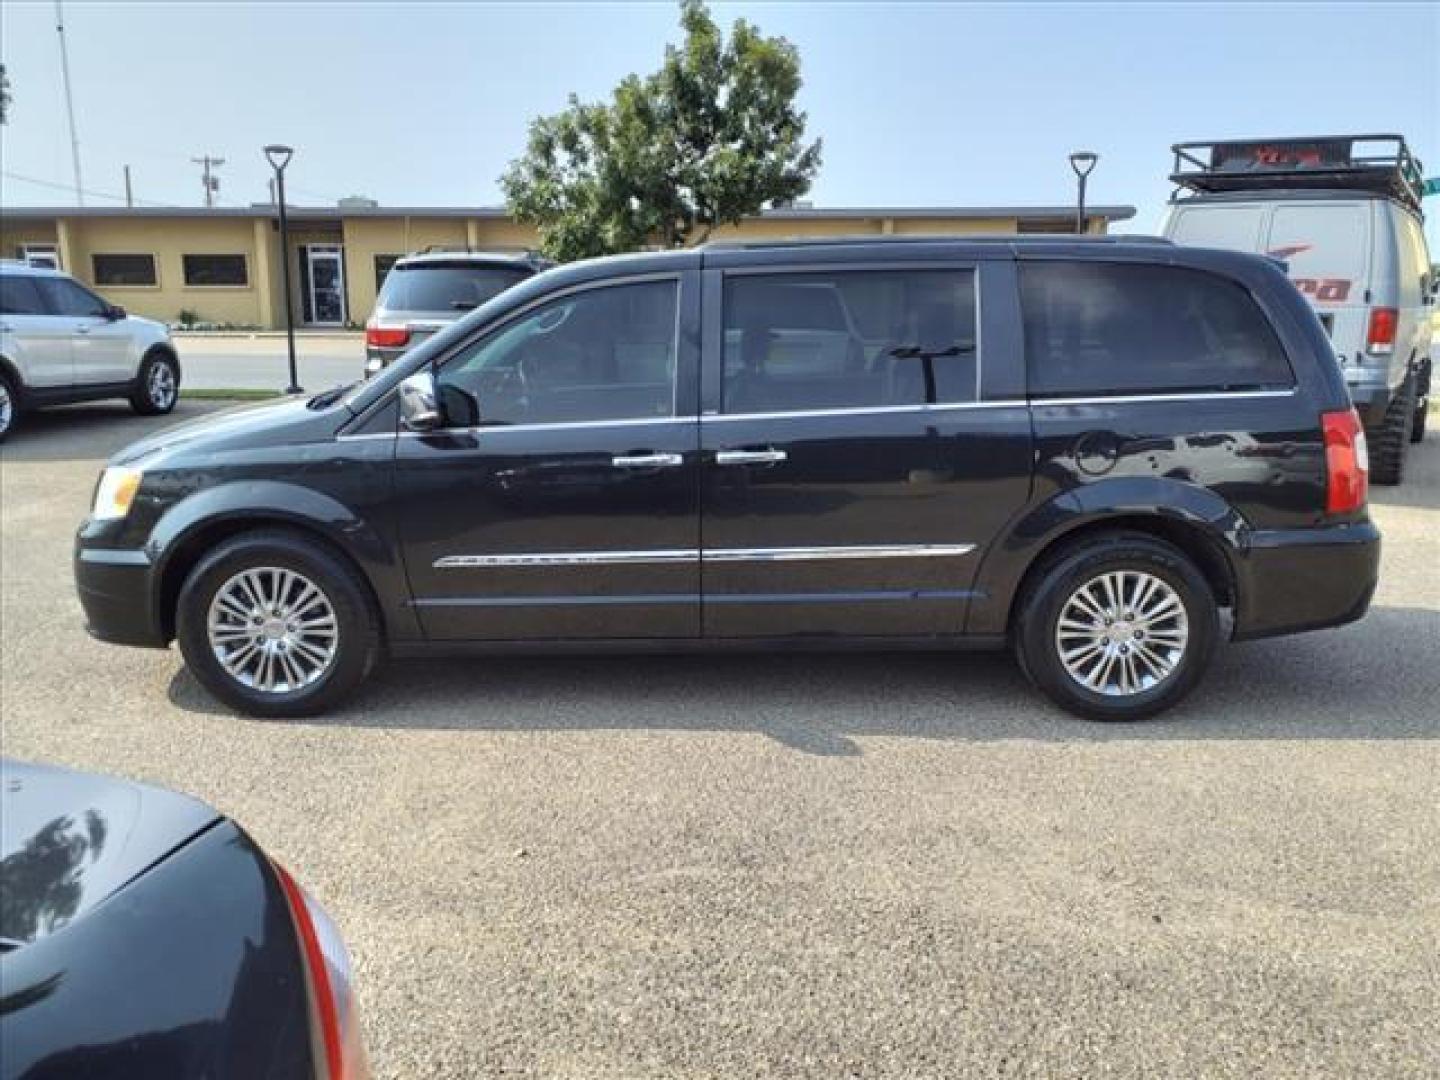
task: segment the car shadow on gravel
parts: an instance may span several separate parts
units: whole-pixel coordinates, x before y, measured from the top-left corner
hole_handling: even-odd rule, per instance
[[[371,728],[532,732],[604,730],[647,732],[758,732],[805,753],[842,756],[861,753],[856,737],[926,738],[968,741],[1033,740],[1080,743],[1125,740],[1279,739],[1432,739],[1440,737],[1440,611],[1380,606],[1350,628],[1225,647],[1202,687],[1182,707],[1146,724],[1099,724],[1067,717],[1032,690],[1007,654],[954,653],[515,657],[396,661],[385,665],[353,701],[331,715],[298,722]],[[181,667],[170,684],[171,702],[186,711],[230,715]]]

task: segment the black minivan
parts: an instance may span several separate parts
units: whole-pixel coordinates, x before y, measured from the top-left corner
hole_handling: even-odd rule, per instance
[[[270,716],[314,714],[354,690],[382,656],[546,650],[1012,647],[1031,680],[1064,708],[1094,719],[1141,719],[1180,701],[1202,677],[1222,633],[1238,640],[1338,625],[1363,616],[1377,581],[1379,534],[1368,518],[1366,443],[1323,328],[1277,263],[1254,255],[1179,247],[1149,238],[884,238],[729,245],[600,259],[549,270],[501,294],[366,384],[214,416],[142,439],[111,459],[78,537],[74,570],[92,634],[109,641],[162,648],[177,638],[188,666],[220,698],[246,713]]]

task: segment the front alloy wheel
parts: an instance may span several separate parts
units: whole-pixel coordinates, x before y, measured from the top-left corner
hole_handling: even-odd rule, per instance
[[[242,571],[226,581],[214,595],[207,618],[207,633],[213,655],[232,677],[247,688],[268,694],[294,692],[319,680],[333,663],[339,647],[339,628],[334,609],[327,595],[303,574],[283,568],[266,566]]]
[[[340,702],[361,684],[380,657],[380,624],[367,582],[344,554],[316,538],[286,529],[265,529],[233,536],[200,559],[181,587],[176,610],[176,636],[188,668],[213,695],[239,711],[253,716],[282,717],[315,715]]]

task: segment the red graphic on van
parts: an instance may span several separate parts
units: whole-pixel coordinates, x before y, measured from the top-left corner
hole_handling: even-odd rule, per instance
[[[1339,303],[1347,299],[1351,288],[1351,281],[1347,279],[1333,278],[1316,279],[1310,278],[1297,278],[1292,281],[1302,293],[1319,303]]]

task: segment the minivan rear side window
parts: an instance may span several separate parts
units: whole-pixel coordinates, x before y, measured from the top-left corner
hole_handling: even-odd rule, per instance
[[[1028,381],[1032,397],[1103,396],[1290,388],[1294,377],[1282,346],[1262,311],[1243,287],[1222,277],[1195,269],[1147,264],[1038,262],[1022,264],[1020,274]]]
[[[844,271],[783,274],[741,274],[726,279],[723,303],[723,410],[730,414],[962,403],[976,400],[978,362],[974,272],[965,268],[909,271]]]

